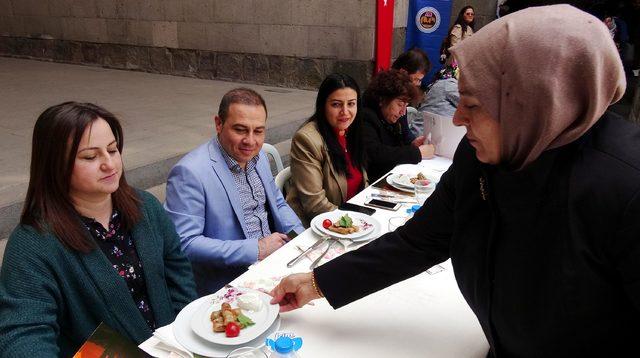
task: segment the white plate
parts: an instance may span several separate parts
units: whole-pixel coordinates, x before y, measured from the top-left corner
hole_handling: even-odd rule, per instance
[[[272,305],[269,303],[272,297],[262,292],[245,288],[230,288],[225,292],[236,292],[240,294],[224,295],[214,295],[208,300],[202,303],[193,314],[191,320],[191,327],[198,336],[209,342],[222,345],[232,346],[241,345],[258,337],[270,327],[278,315],[279,311],[279,305]],[[243,314],[251,319],[255,324],[242,329],[237,337],[227,337],[224,332],[213,332],[213,324],[210,319],[210,316],[213,311],[220,310],[222,303],[227,302],[234,308],[238,307],[236,299],[241,294],[253,294],[259,297],[262,302],[261,310],[256,312],[247,310],[242,310]]]
[[[392,174],[386,177],[386,179],[387,183],[393,187],[397,189],[405,192],[414,193],[414,191],[413,187],[410,188],[396,183],[394,179],[397,176],[402,174]]]
[[[176,339],[183,347],[191,352],[207,357],[222,358],[226,357],[228,353],[239,347],[236,346],[228,346],[211,343],[201,338],[191,329],[190,322],[195,311],[204,303],[209,301],[216,294],[205,296],[198,299],[185,306],[177,316],[172,326],[174,335]],[[281,322],[279,316],[272,325],[263,333],[252,341],[243,344],[243,346],[249,346],[259,348],[265,346],[265,339],[279,330]]]
[[[413,189],[415,188],[415,184],[411,182],[411,179],[416,177],[418,175],[416,174],[395,174],[390,176],[392,181],[398,185]],[[429,182],[429,186],[433,186],[435,185],[435,181],[434,180],[423,173],[425,177]]]
[[[328,235],[332,237],[344,239],[350,239],[355,242],[359,241],[363,241],[372,233],[378,229],[379,231],[380,223],[374,218],[366,214],[350,211],[346,211],[336,210],[331,212],[320,214],[313,218],[310,224],[311,227],[316,229],[323,235]],[[337,221],[342,215],[349,214],[355,225],[362,226],[360,231],[350,234],[340,234],[324,228],[321,223],[327,218],[333,222]],[[363,222],[364,223],[368,224],[368,227],[362,229]]]
[[[374,227],[374,229],[370,234],[354,239],[349,240],[354,243],[358,243],[365,242],[371,240],[380,236],[381,231],[381,227],[378,221],[377,220],[373,223]],[[314,233],[322,237],[326,235],[315,226],[311,225],[310,227]],[[345,245],[348,246],[348,244]]]

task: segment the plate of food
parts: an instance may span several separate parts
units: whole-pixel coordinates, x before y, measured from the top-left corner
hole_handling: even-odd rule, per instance
[[[386,177],[386,182],[393,187],[401,191],[412,193],[414,192],[414,188],[413,185],[409,187],[409,186],[402,185],[398,183],[397,182],[396,178],[400,176],[407,175],[405,174],[391,174]]]
[[[175,338],[179,344],[189,351],[196,354],[207,357],[223,358],[228,356],[229,352],[233,351],[237,346],[215,344],[203,339],[195,333],[191,327],[191,320],[195,312],[199,309],[202,304],[211,300],[216,294],[212,294],[195,300],[190,303],[179,312],[173,324],[172,330]],[[281,322],[279,315],[273,324],[263,333],[252,341],[242,344],[242,346],[248,346],[258,348],[265,346],[265,339],[271,336],[279,330]]]
[[[201,338],[209,342],[224,345],[240,345],[250,341],[261,335],[270,327],[277,317],[279,312],[279,306],[270,304],[271,296],[259,291],[243,288],[229,288],[221,294],[212,296],[198,307],[191,317],[191,329]]]
[[[405,187],[413,189],[416,181],[421,180],[426,180],[432,183],[433,181],[426,176],[421,171],[416,174],[399,174],[392,176],[392,181],[397,184]]]
[[[435,188],[435,181],[427,176],[421,172],[414,174],[392,174],[387,177],[387,183],[391,185],[397,189],[408,192],[413,192],[415,187],[415,182],[419,180],[425,180],[429,181],[429,186]]]
[[[380,226],[376,219],[366,214],[350,211],[335,210],[331,212],[320,214],[313,218],[310,225],[315,228],[324,235],[328,235],[337,238],[346,239],[350,239],[354,241],[364,238],[375,231],[376,227]]]

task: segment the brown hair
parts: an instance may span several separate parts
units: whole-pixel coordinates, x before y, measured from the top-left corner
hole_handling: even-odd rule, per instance
[[[226,93],[223,97],[221,101],[219,106],[218,115],[223,123],[226,119],[230,105],[235,103],[253,106],[262,106],[265,110],[265,114],[267,114],[266,104],[262,96],[255,91],[248,88],[241,87],[232,90]]]
[[[400,98],[407,102],[413,103],[420,98],[420,91],[412,83],[409,75],[404,71],[393,69],[379,72],[372,80],[366,90],[363,97],[364,105],[369,108],[375,109],[379,109],[381,104],[384,104],[396,98]]]
[[[48,108],[37,119],[33,132],[30,179],[20,223],[32,226],[41,232],[50,231],[65,245],[75,250],[86,253],[95,247],[95,243],[90,239],[71,200],[69,193],[71,176],[79,143],[86,128],[99,118],[104,119],[110,127],[116,139],[118,150],[122,153],[123,145],[123,132],[118,120],[113,114],[100,107],[90,103],[65,102]],[[129,231],[141,217],[140,200],[132,187],[128,185],[123,172],[120,180],[119,187],[112,195],[114,208],[121,213],[123,228]]]

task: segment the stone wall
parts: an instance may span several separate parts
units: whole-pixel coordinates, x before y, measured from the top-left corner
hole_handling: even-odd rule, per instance
[[[0,0],[0,55],[33,58],[37,59],[212,79],[224,79],[272,85],[315,89],[328,72],[340,71],[351,74],[363,86],[368,82],[373,68],[376,0],[79,0]],[[395,0],[393,58],[403,51],[409,0]],[[491,5],[477,5],[478,18],[490,18],[482,12]],[[454,0],[454,12],[467,3]],[[483,2],[475,0],[470,4]]]
[[[208,78],[229,79],[285,86],[313,88],[324,75],[335,70],[347,70],[361,81],[366,81],[371,71],[374,46],[375,2],[368,0],[199,0],[0,0],[0,31],[3,55],[24,56],[68,62]]]
[[[131,0],[0,0],[1,33],[19,37],[48,38],[75,41],[204,50],[218,52],[228,52],[315,58],[339,58],[345,60],[370,60],[373,49],[373,29],[375,17],[375,8],[372,1],[360,0],[247,0]]]

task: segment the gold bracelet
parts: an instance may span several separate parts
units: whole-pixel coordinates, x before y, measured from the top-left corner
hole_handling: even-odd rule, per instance
[[[324,296],[320,290],[316,283],[315,274],[314,270],[313,272],[312,270],[312,278],[311,282],[314,289],[317,295],[322,298]]]

